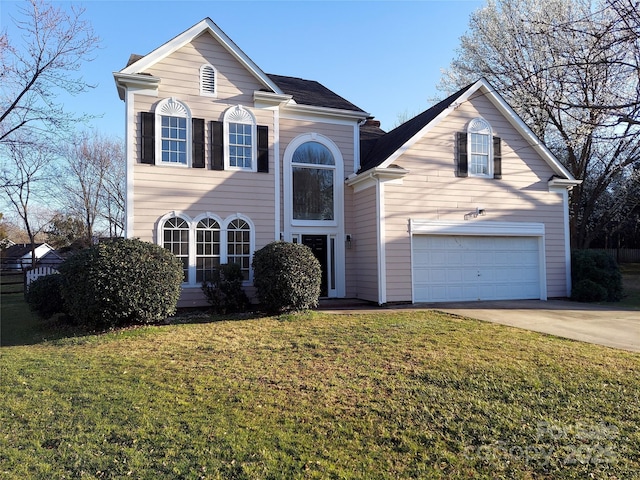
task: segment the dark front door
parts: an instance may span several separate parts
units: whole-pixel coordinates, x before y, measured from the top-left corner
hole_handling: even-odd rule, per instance
[[[327,281],[327,267],[328,263],[327,240],[327,235],[302,235],[302,243],[310,248],[319,262],[321,267],[321,296],[324,297],[328,296]]]

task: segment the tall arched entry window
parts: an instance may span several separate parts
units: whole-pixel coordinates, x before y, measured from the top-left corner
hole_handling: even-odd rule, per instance
[[[326,146],[314,141],[302,143],[295,151],[292,158],[292,180],[293,220],[331,221],[335,220],[335,196],[334,192],[335,176],[335,160],[331,152]]]
[[[342,153],[336,144],[327,136],[317,133],[308,133],[297,136],[288,144],[284,154],[284,229],[283,240],[301,243],[309,246],[319,261],[322,269],[321,288],[321,296],[336,297],[345,296],[345,288],[344,203],[344,184],[343,179],[344,163]]]

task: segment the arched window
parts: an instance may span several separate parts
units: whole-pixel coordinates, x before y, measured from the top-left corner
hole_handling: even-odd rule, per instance
[[[191,157],[191,112],[185,104],[173,98],[169,98],[159,102],[155,110],[156,122],[156,159],[160,159],[160,164],[188,165]]]
[[[334,156],[326,146],[318,142],[308,141],[297,147],[293,154],[291,162],[292,170],[292,196],[293,220],[330,221],[335,220],[335,204],[334,200],[335,172],[336,168]]]
[[[200,94],[206,96],[216,96],[217,92],[216,90],[217,86],[217,77],[215,68],[209,64],[205,64],[200,67]]]
[[[163,247],[167,249],[180,259],[183,265],[183,281],[188,283],[189,279],[189,223],[182,218],[178,217],[171,217],[164,221],[162,228]]]
[[[256,171],[256,156],[257,152],[256,133],[256,120],[252,113],[239,105],[226,111],[224,117],[224,130],[227,136],[227,140],[224,144],[225,169],[234,169],[241,170]]]
[[[199,221],[196,226],[196,283],[201,283],[206,280],[210,280],[212,273],[220,264],[220,224],[215,219],[207,217]]]
[[[238,218],[229,222],[227,229],[227,263],[235,263],[240,265],[244,280],[248,281],[250,277],[251,241],[251,227],[247,221]]]
[[[492,176],[491,150],[492,142],[492,133],[490,124],[482,118],[476,118],[471,121],[467,127],[469,156],[469,175],[476,176]]]

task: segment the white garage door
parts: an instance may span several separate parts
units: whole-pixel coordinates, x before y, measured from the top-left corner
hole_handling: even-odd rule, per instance
[[[414,235],[413,240],[413,266],[414,302],[423,302],[526,299],[540,299],[539,245],[537,237],[511,237],[428,235]]]

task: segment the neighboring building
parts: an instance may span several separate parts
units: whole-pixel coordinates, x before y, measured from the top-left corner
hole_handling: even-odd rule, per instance
[[[322,263],[322,296],[366,299],[375,303],[564,297],[570,290],[568,191],[577,182],[484,79],[478,81],[386,134],[368,113],[314,81],[263,73],[208,17],[147,55],[131,57],[128,67],[114,74],[120,98],[125,101],[127,173],[126,235],[161,244],[183,260],[185,280],[180,306],[205,304],[199,285],[216,264],[239,262],[245,275],[247,291],[252,292],[252,253],[275,239],[308,244]]]
[[[32,248],[31,244],[15,244],[2,251],[2,269],[7,270],[29,270],[32,266]],[[36,243],[35,248],[36,266],[48,266],[55,267],[61,263],[62,259],[51,246],[46,243]]]

